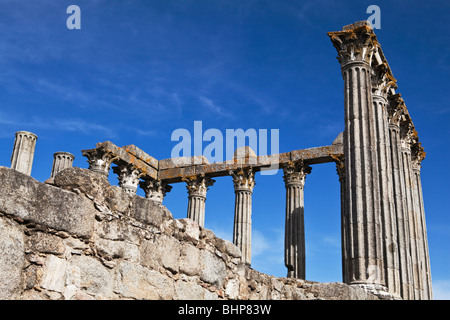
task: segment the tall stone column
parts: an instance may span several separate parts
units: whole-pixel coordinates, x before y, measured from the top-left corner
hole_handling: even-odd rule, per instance
[[[198,223],[199,226],[204,227],[205,219],[205,207],[206,195],[208,188],[214,184],[215,180],[208,177],[202,176],[198,176],[194,177],[185,179],[186,185],[188,192],[188,204],[187,217]]]
[[[284,173],[283,179],[284,179],[286,190],[286,207],[285,230],[285,264],[288,270],[287,277],[305,279],[305,241],[304,218],[304,187],[306,175],[311,172],[311,167],[305,165],[301,162],[287,164],[283,169]]]
[[[162,203],[164,198],[166,194],[167,193],[171,191],[172,187],[165,182],[160,180],[149,179],[145,179],[139,183],[141,188],[144,190],[146,198],[157,202]]]
[[[252,194],[255,183],[253,170],[250,168],[248,169],[243,169],[234,171],[230,171],[230,174],[233,178],[235,193],[235,212],[234,219],[233,242],[236,245],[240,248],[242,255],[242,262],[249,265],[251,264],[251,238],[252,224],[251,220],[252,208]]]
[[[54,152],[54,157],[53,162],[51,176],[50,178],[54,178],[58,172],[59,172],[67,168],[73,167],[72,166],[75,157],[73,154],[66,152],[56,152],[55,154]]]
[[[342,260],[342,278],[344,283],[348,283],[348,278],[350,261],[349,260],[346,249],[350,240],[347,226],[346,222],[348,219],[345,204],[348,196],[346,191],[345,160],[344,155],[340,155],[335,157],[334,158],[336,165],[336,170],[339,177],[340,187],[341,209],[341,246],[342,254],[341,252]]]
[[[373,107],[375,114],[376,143],[378,160],[378,168],[377,173],[379,177],[380,203],[382,233],[385,275],[386,285],[390,294],[399,299],[401,295],[397,232],[393,194],[393,190],[392,175],[393,175],[390,150],[389,125],[387,106],[388,101],[387,99],[388,91],[397,88],[396,81],[391,72],[386,62],[382,62],[377,65],[373,66],[372,81],[372,91]]]
[[[416,211],[415,204],[415,193],[413,189],[412,172],[411,145],[414,133],[414,128],[410,119],[405,116],[400,123],[400,134],[401,168],[403,173],[405,184],[406,205],[409,229],[409,252],[411,259],[410,271],[412,283],[413,294],[412,299],[420,299],[421,285],[419,271],[419,260],[420,254],[419,254],[416,240],[418,236],[417,233],[418,231],[416,226],[415,211]]]
[[[344,27],[342,31],[328,33],[337,51],[344,81],[345,115],[344,148],[344,154],[346,161],[346,172],[345,187],[347,194],[344,207],[347,213],[344,223],[350,237],[345,249],[349,261],[347,283],[363,287],[367,290],[380,294],[387,293],[385,278],[385,270],[382,233],[382,221],[380,189],[379,160],[377,134],[377,120],[373,104],[371,77],[373,71],[371,65],[373,54],[378,45],[375,35],[367,22],[363,21],[349,26]]]
[[[420,285],[420,299],[426,299],[430,300],[433,299],[432,292],[430,262],[427,237],[425,214],[424,209],[422,187],[420,175],[421,167],[421,163],[425,157],[425,153],[423,148],[417,140],[412,146],[411,150],[412,158],[412,180],[415,203],[415,213],[414,218],[417,231],[416,246],[418,249],[418,269]]]
[[[11,157],[11,168],[27,175],[31,175],[33,161],[34,157],[35,147],[37,139],[37,136],[33,133],[26,131],[20,131],[15,133],[15,139],[12,156]]]
[[[400,122],[406,112],[406,108],[400,94],[395,94],[388,97],[389,101],[388,105],[389,131],[391,160],[394,207],[394,215],[396,219],[399,264],[400,286],[401,297],[406,300],[413,299],[413,295],[410,246],[409,218],[406,197],[406,185],[403,167],[403,157],[401,149],[400,126]]]
[[[141,173],[133,165],[126,163],[120,163],[115,167],[113,167],[113,172],[118,175],[119,185],[125,192],[131,195],[136,194],[137,189],[139,182],[139,178],[141,177]]]

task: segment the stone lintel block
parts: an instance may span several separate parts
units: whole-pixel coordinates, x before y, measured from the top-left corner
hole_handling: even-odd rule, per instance
[[[171,183],[181,182],[183,177],[188,177],[195,176],[195,165],[190,167],[175,168],[160,170],[158,173],[158,180],[165,181],[165,182],[170,184]]]
[[[264,155],[258,156],[257,162],[259,167],[274,166],[284,164],[290,161],[290,152],[285,152],[287,153],[282,153],[271,155]]]
[[[257,157],[256,153],[248,146],[244,146],[236,149],[233,156],[233,159],[256,158]]]
[[[149,155],[141,149],[134,145],[126,145],[128,146],[123,146],[122,149],[148,164],[149,165],[153,167],[154,169],[158,170],[159,167],[158,160],[153,157]]]
[[[179,168],[188,167],[196,165],[200,165],[209,164],[209,163],[208,159],[204,156],[192,156],[190,157],[181,157],[165,159],[159,161],[159,169],[163,170],[166,169]]]
[[[137,157],[124,149],[117,146],[109,141],[104,142],[96,144],[97,149],[102,149],[107,152],[111,153],[115,158],[112,163],[118,164],[124,162],[132,165],[141,172],[143,176],[146,176],[155,179],[157,179],[158,174],[158,170],[153,167],[143,160]],[[137,152],[137,148],[132,148],[135,152]]]
[[[343,138],[344,132],[340,132],[338,136],[335,139],[332,144],[333,145],[342,145],[343,143]]]
[[[230,160],[209,164],[205,164],[193,166],[162,169],[167,166],[162,164],[160,159],[160,169],[158,178],[169,183],[181,182],[183,177],[191,176],[204,175],[212,177],[228,176],[230,171],[252,168],[254,172],[261,170],[261,168],[266,167],[286,164],[292,161],[304,160],[308,164],[316,164],[330,162],[334,161],[334,157],[343,153],[343,144],[336,144],[334,145],[298,150],[279,154],[238,159]]]
[[[317,164],[322,163],[333,162],[334,160],[332,156],[336,156],[342,154],[343,154],[343,145],[338,144],[336,145],[318,147],[306,149],[298,150],[291,151],[291,161],[295,162],[299,160],[304,160],[306,164]]]

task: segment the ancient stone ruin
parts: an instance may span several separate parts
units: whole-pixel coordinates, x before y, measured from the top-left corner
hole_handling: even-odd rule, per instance
[[[397,84],[372,28],[366,21],[346,26],[340,31],[327,33],[337,50],[344,83],[345,131],[330,145],[266,156],[257,156],[248,146],[237,150],[232,161],[211,164],[204,156],[158,160],[134,145],[119,147],[109,141],[96,144],[95,148],[81,151],[88,162],[88,169],[72,167],[74,155],[66,152],[55,153],[50,177],[44,184],[30,177],[37,135],[24,131],[17,132],[11,160],[11,168],[0,167],[0,299],[314,299],[432,299],[430,267],[420,175],[421,162],[425,155],[403,99],[396,91]],[[342,258],[343,283],[319,283],[305,280],[304,188],[306,176],[311,173],[312,165],[334,161],[341,186]],[[255,184],[255,173],[275,165],[283,168],[286,191],[285,256],[287,278],[279,278],[263,274],[251,268],[252,195]],[[206,191],[214,185],[215,178],[231,176],[235,191],[235,212],[233,242],[220,239],[204,227]],[[174,183],[186,183],[189,198],[186,219],[174,219],[162,203]],[[119,186],[111,186],[107,178],[111,169],[119,177]],[[135,195],[139,186],[145,191],[145,198]]]

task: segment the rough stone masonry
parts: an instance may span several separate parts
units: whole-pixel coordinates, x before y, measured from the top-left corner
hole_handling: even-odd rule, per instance
[[[320,283],[290,278],[276,278],[254,270],[241,260],[241,253],[238,247],[230,242],[216,237],[212,231],[201,227],[191,219],[174,219],[169,211],[159,202],[128,193],[119,187],[110,185],[106,177],[90,170],[74,167],[63,170],[54,176],[54,185],[39,182],[29,176],[9,168],[0,167],[0,180],[2,184],[0,191],[0,299],[240,299],[379,299],[365,290],[340,283]]]

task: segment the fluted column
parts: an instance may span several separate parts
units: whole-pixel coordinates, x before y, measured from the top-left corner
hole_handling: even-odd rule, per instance
[[[243,262],[249,265],[251,264],[251,238],[252,224],[251,220],[252,208],[252,194],[255,183],[254,178],[254,174],[251,168],[249,169],[243,169],[234,171],[230,171],[230,174],[233,178],[235,193],[235,211],[234,220],[233,243],[240,248],[242,254],[241,258]]]
[[[363,287],[370,291],[381,293],[387,293],[385,277],[382,230],[379,165],[377,133],[377,120],[373,104],[371,77],[373,71],[371,65],[374,50],[379,46],[372,29],[364,21],[346,27],[341,31],[328,33],[337,51],[344,81],[345,126],[344,137],[344,154],[346,161],[346,172],[345,187],[347,194],[345,201],[345,209],[348,214],[344,223],[350,236],[345,250],[349,261],[347,283]]]
[[[15,139],[12,156],[11,157],[11,168],[27,175],[31,175],[33,161],[34,157],[35,147],[37,139],[37,136],[33,133],[26,131],[20,131],[15,133]]]
[[[56,152],[55,154],[54,152],[53,166],[52,164],[51,178],[55,178],[56,174],[65,169],[68,168],[72,167],[73,162],[75,157],[73,154],[66,152]]]
[[[144,181],[139,182],[140,187],[144,190],[146,198],[157,202],[162,203],[166,194],[167,193],[171,191],[172,187],[165,182],[163,181],[151,179],[144,179]]]
[[[406,108],[400,94],[390,95],[388,106],[390,147],[392,174],[392,178],[394,206],[394,215],[396,219],[399,264],[400,286],[401,297],[406,300],[413,299],[412,273],[410,247],[409,217],[407,205],[406,184],[403,166],[403,159],[400,132],[400,122],[406,112]]]
[[[421,285],[419,271],[419,260],[420,254],[419,254],[416,240],[418,236],[415,215],[416,208],[415,203],[415,193],[413,189],[411,154],[411,144],[414,132],[413,124],[409,118],[404,118],[400,124],[400,137],[402,169],[405,183],[406,205],[409,229],[409,247],[411,259],[411,264],[410,268],[413,291],[413,299],[420,299]]]
[[[425,214],[424,209],[422,187],[420,175],[421,167],[421,163],[425,157],[425,153],[423,148],[420,143],[416,141],[412,146],[412,181],[415,204],[415,213],[414,218],[417,231],[416,245],[418,253],[418,270],[420,286],[420,299],[426,299],[430,300],[433,298],[432,293],[430,262],[427,237]]]
[[[397,87],[396,82],[386,62],[373,66],[372,81],[372,90],[373,108],[375,113],[376,145],[376,151],[378,159],[378,168],[377,173],[379,177],[380,202],[384,266],[385,270],[385,280],[389,293],[395,297],[400,298],[401,294],[401,286],[399,266],[397,230],[394,205],[393,192],[391,155],[390,150],[389,125],[387,107],[388,102],[387,97],[388,91]]]
[[[136,194],[137,188],[139,183],[139,179],[141,174],[133,165],[126,163],[120,163],[115,167],[113,167],[113,172],[118,175],[119,185],[125,192],[131,195]]]
[[[311,172],[311,167],[305,165],[301,162],[290,163],[283,168],[284,174],[283,178],[285,183],[286,191],[286,205],[285,228],[285,265],[288,270],[287,277],[305,279],[305,241],[304,218],[304,187],[306,175]]]
[[[188,204],[187,217],[198,223],[199,226],[203,227],[205,222],[205,207],[206,195],[208,188],[214,184],[215,180],[208,177],[202,176],[193,177],[184,179],[186,183],[186,187],[188,191]]]
[[[350,261],[349,260],[346,249],[350,240],[349,238],[348,227],[346,222],[348,218],[348,214],[345,205],[347,196],[345,179],[346,181],[345,170],[345,158],[343,154],[339,156],[335,156],[334,158],[336,165],[336,170],[339,177],[340,187],[341,211],[341,246],[342,254],[341,252],[342,260],[342,278],[344,283],[348,283],[348,278]]]

